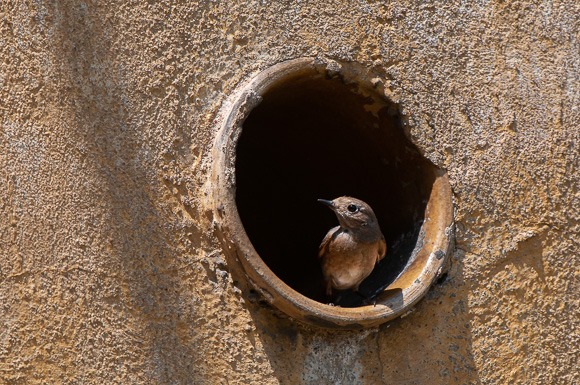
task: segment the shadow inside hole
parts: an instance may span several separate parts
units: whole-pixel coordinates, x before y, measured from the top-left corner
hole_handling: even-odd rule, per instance
[[[261,103],[251,111],[244,123],[236,152],[236,203],[240,217],[251,242],[262,259],[276,275],[292,288],[314,300],[325,302],[324,284],[318,256],[318,246],[328,230],[339,224],[334,214],[318,202],[318,198],[331,199],[345,194],[364,200],[374,209],[388,246],[387,256],[359,288],[363,296],[348,291],[341,293],[339,305],[347,307],[361,306],[364,297],[374,297],[401,273],[411,257],[418,239],[434,177],[434,166],[420,155],[404,135],[396,106],[381,99],[379,95],[368,97],[355,92],[354,86],[345,84],[339,79],[319,76],[292,80],[276,86],[265,94]]]

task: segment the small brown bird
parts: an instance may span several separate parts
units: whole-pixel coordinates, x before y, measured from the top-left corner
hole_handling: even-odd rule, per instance
[[[377,263],[385,256],[387,248],[386,243],[373,210],[367,203],[355,198],[343,196],[330,201],[321,199],[317,200],[333,210],[339,220],[339,225],[329,230],[319,248],[319,255],[326,286],[326,294],[331,297],[333,289],[341,290],[352,289],[357,291],[361,282],[370,275]]]

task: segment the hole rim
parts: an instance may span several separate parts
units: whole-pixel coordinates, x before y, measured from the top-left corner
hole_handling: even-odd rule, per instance
[[[213,167],[210,184],[213,192],[213,209],[217,233],[227,259],[242,269],[242,273],[250,284],[270,304],[297,321],[314,326],[333,329],[357,329],[377,326],[409,312],[444,272],[454,239],[454,229],[452,192],[446,172],[433,165],[434,180],[421,229],[422,244],[415,247],[414,257],[392,283],[377,296],[375,304],[351,308],[336,307],[313,300],[296,291],[273,273],[254,248],[244,228],[236,204],[236,152],[244,121],[268,91],[288,81],[305,76],[340,76],[347,83],[354,83],[362,93],[367,89],[387,102],[392,103],[376,84],[377,74],[355,62],[339,63],[335,61],[310,57],[304,57],[276,64],[256,74],[238,88],[223,104],[215,121],[218,127],[213,149]]]

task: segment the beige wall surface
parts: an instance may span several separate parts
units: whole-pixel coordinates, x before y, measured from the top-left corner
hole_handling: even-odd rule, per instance
[[[303,1],[99,2],[10,0],[0,2],[0,384],[176,384],[580,384],[579,189],[580,87],[579,1]],[[410,136],[425,156],[448,171],[454,194],[457,234],[447,279],[434,287],[407,317],[364,331],[327,331],[302,326],[251,300],[232,274],[215,233],[211,196],[212,145],[218,128],[214,120],[224,100],[250,76],[274,64],[304,56],[356,62],[382,69],[389,94],[409,117]]]

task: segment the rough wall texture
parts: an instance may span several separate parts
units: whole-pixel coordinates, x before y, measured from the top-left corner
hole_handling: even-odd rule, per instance
[[[355,384],[580,383],[578,368],[580,349],[579,224],[580,56],[578,1],[525,1],[421,2],[329,1],[279,2],[275,1],[129,2],[38,1],[2,1],[0,8],[0,384],[43,383]],[[433,288],[412,314],[376,329],[354,332],[333,332],[308,329],[251,302],[232,278],[213,231],[209,176],[215,116],[225,98],[250,75],[282,60],[315,55],[346,61],[353,60],[382,69],[392,96],[409,116],[410,136],[427,157],[448,170],[456,200],[457,248],[446,280]]]

